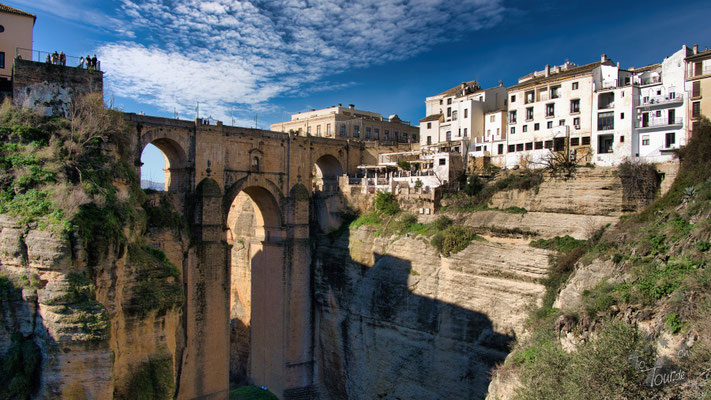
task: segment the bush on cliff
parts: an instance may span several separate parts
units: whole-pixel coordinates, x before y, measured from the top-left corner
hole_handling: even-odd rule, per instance
[[[12,335],[12,342],[7,352],[4,357],[0,359],[0,391],[0,399],[30,399],[38,386],[40,381],[40,372],[42,357],[41,351],[31,337],[26,337],[17,332]]]

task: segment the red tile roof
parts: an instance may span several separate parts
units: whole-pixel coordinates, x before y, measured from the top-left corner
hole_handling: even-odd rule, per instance
[[[0,3],[0,12],[12,13],[13,14],[31,17],[35,20],[36,20],[36,16],[30,13],[11,7],[4,4]]]

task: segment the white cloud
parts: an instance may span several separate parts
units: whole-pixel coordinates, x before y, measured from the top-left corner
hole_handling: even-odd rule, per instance
[[[108,83],[115,94],[140,100],[170,111],[189,112],[198,100],[220,118],[229,117],[232,106],[260,108],[269,99],[282,94],[297,95],[304,90],[316,90],[320,87],[339,87],[344,84],[321,82],[327,75],[395,60],[402,60],[427,50],[437,43],[460,39],[464,34],[494,25],[503,18],[502,0],[473,0],[458,2],[447,0],[355,0],[346,3],[332,0],[272,0],[214,0],[207,2],[196,0],[122,0],[126,29],[136,35],[124,42],[103,45],[98,51]]]

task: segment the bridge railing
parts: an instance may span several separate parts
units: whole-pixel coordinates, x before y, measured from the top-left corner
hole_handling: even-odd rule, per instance
[[[70,67],[88,69],[101,70],[101,63],[98,59],[96,67],[89,68],[85,57],[83,65],[81,61],[83,57],[71,56],[65,54],[65,59],[62,63],[57,57],[53,58],[53,55],[57,52],[51,52],[22,48],[16,48],[16,57],[25,60],[37,62],[43,62]]]

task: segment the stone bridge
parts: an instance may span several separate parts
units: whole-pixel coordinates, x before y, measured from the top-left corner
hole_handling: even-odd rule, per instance
[[[138,145],[135,150],[136,166],[140,169],[140,155],[149,142],[159,148],[166,157],[166,190],[175,195],[192,228],[194,249],[183,261],[183,277],[187,300],[184,311],[185,347],[180,366],[178,399],[227,398],[230,374],[230,332],[233,321],[231,311],[234,277],[232,277],[236,224],[246,195],[253,205],[255,221],[248,251],[247,293],[252,295],[246,303],[250,306],[248,362],[244,369],[248,380],[259,386],[264,385],[281,398],[309,398],[314,382],[314,343],[309,230],[313,219],[311,201],[315,190],[337,191],[339,177],[346,173],[353,173],[363,160],[363,143],[344,140],[312,137],[254,129],[208,124],[201,120],[184,121],[124,113],[124,118],[134,127]]]

